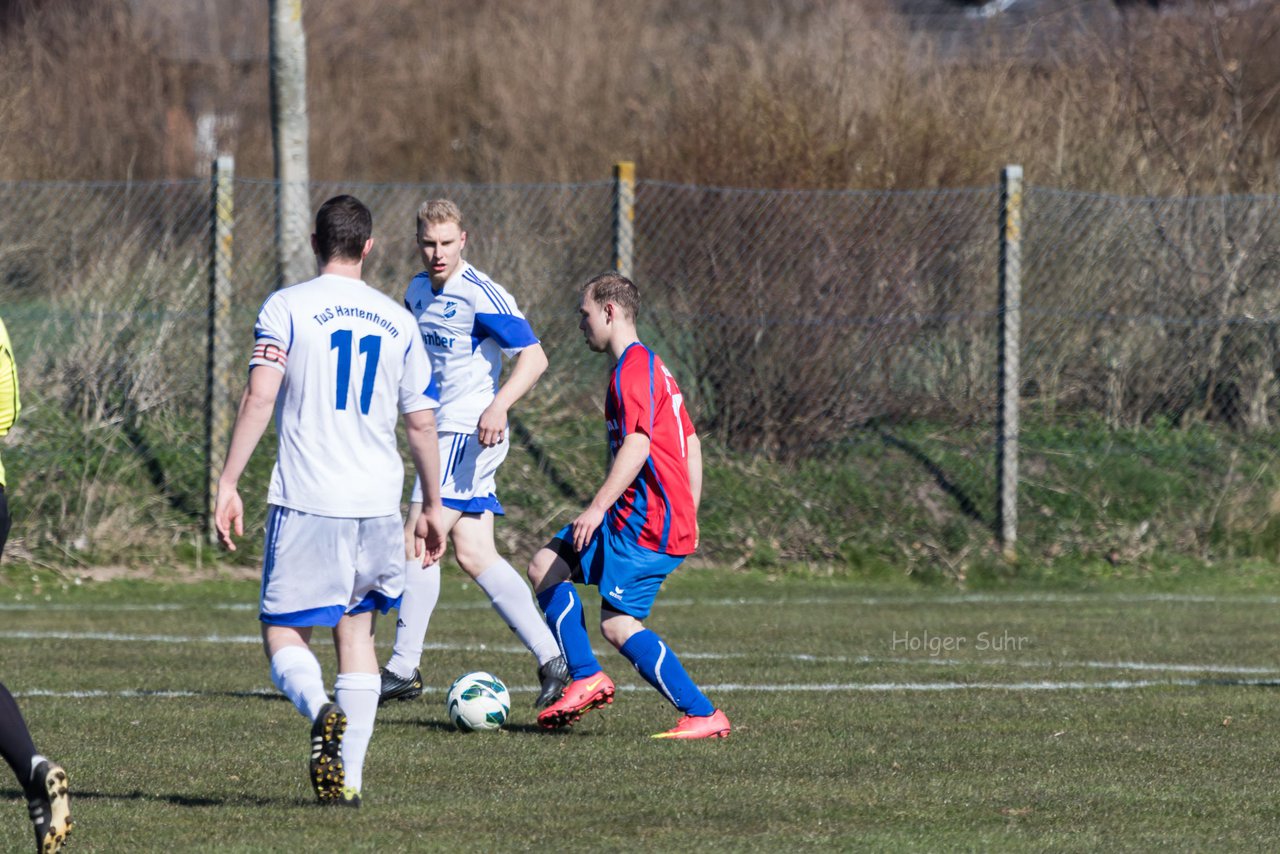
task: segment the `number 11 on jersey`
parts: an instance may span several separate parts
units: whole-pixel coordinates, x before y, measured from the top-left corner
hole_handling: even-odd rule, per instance
[[[331,349],[337,349],[336,409],[341,410],[347,409],[351,375],[353,335],[352,330],[336,330],[330,335]],[[359,338],[359,353],[365,356],[365,360],[360,393],[360,410],[362,414],[368,414],[372,397],[379,359],[381,343],[381,335],[370,334]]]

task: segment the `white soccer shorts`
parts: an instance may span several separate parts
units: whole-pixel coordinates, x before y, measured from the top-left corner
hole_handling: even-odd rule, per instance
[[[405,584],[403,522],[399,514],[366,518],[326,517],[270,504],[268,514],[260,605],[260,620],[267,624],[293,626],[335,626],[345,613],[360,613],[377,608],[383,613],[398,605]]]
[[[503,515],[504,511],[496,495],[496,473],[507,456],[510,446],[507,440],[486,449],[480,443],[477,434],[450,433],[446,432],[439,435],[441,486],[441,495],[445,506],[466,513],[481,513],[489,509],[496,515]],[[415,477],[411,502],[422,503],[423,495],[420,479]]]

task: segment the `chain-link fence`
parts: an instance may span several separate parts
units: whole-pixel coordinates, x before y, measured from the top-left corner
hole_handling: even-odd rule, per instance
[[[1221,423],[1246,431],[1268,430],[1277,418],[1277,321],[1280,309],[1280,197],[1224,197],[1181,200],[1116,198],[1041,189],[1028,197],[1025,360],[1032,369],[1035,385],[1023,391],[1028,401],[1097,412],[1112,426],[1141,426],[1157,418],[1180,423],[1188,420]]]
[[[999,188],[909,192],[773,191],[697,187],[642,180],[634,188],[634,272],[644,299],[642,331],[679,376],[713,465],[770,466],[800,479],[785,487],[804,504],[808,478],[851,467],[848,502],[875,503],[877,490],[903,490],[987,536],[995,527],[999,229]],[[0,184],[0,307],[18,350],[27,412],[3,451],[12,476],[23,480],[16,541],[31,555],[43,544],[72,553],[111,537],[140,549],[155,539],[152,520],[165,517],[170,541],[200,540],[208,490],[208,408],[235,405],[256,307],[275,285],[273,181],[233,180],[231,241],[213,242],[209,182],[137,184]],[[1280,418],[1279,197],[1139,199],[1031,187],[1026,190],[1022,252],[1021,388],[1027,536],[1059,483],[1048,473],[1062,456],[1100,466],[1127,449],[1126,430],[1210,428],[1193,434],[1213,451],[1244,448],[1270,467],[1269,434]],[[468,259],[514,291],[544,342],[552,367],[517,416],[517,432],[545,461],[582,453],[580,446],[557,448],[557,431],[540,429],[541,420],[594,415],[602,373],[576,332],[577,286],[613,264],[615,184],[605,181],[558,185],[313,185],[313,202],[351,191],[373,209],[377,244],[365,277],[397,299],[419,266],[414,245],[414,211],[426,197],[449,196],[468,218]],[[209,398],[210,275],[213,253],[228,250],[230,359],[237,376],[221,400]],[[831,501],[792,516],[806,542],[779,547],[782,555],[840,560],[855,519]],[[858,482],[870,459],[884,453],[907,461],[910,474],[891,483]],[[710,557],[733,559],[737,527],[703,538]],[[522,538],[545,535],[548,514],[530,514]],[[817,525],[805,512],[837,515],[834,524]],[[902,542],[918,538],[903,519]]]

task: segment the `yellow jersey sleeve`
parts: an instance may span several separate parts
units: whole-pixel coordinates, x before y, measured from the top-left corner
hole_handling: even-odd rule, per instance
[[[0,436],[6,435],[16,420],[21,408],[16,364],[7,330],[2,320],[0,320]],[[5,486],[5,473],[2,460],[0,463],[0,487]]]

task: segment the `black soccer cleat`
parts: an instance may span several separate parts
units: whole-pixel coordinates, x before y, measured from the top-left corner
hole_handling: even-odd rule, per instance
[[[349,786],[344,786],[338,798],[330,802],[334,805],[351,808],[360,808],[362,804],[361,796],[359,791]]]
[[[540,693],[534,702],[535,708],[542,709],[559,700],[570,681],[570,675],[565,658],[560,655],[540,666],[538,670],[538,676],[540,683]]]
[[[34,827],[37,854],[53,854],[61,850],[70,832],[72,824],[69,812],[68,779],[65,770],[56,764],[46,760],[39,763],[34,770],[27,791],[29,814]]]
[[[324,705],[312,725],[311,738],[310,778],[317,797],[321,803],[330,804],[342,798],[345,780],[344,768],[341,756],[341,743],[347,724],[346,715],[337,703],[330,702]]]
[[[384,667],[380,670],[381,678],[381,684],[379,700],[379,706],[390,700],[411,700],[420,696],[423,691],[423,683],[419,668],[415,668],[411,676],[407,678],[401,677]]]

